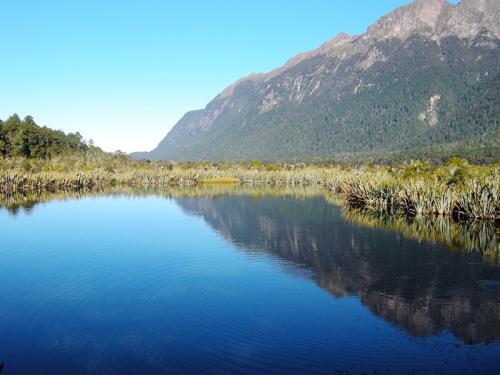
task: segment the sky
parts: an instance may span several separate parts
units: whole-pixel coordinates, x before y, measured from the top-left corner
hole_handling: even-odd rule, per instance
[[[359,34],[380,17],[410,0],[249,0],[245,1],[227,0],[172,1],[156,0],[126,1],[78,0],[0,0],[0,118],[5,119],[13,113],[34,116],[36,123],[69,132],[78,132],[107,151],[121,150],[126,152],[152,150],[186,111],[202,108],[221,91],[238,79],[251,73],[271,71],[298,53],[313,49],[340,32]]]

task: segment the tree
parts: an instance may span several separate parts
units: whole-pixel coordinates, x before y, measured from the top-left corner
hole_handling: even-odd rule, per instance
[[[81,134],[77,132],[68,134],[58,130],[54,130],[37,125],[32,116],[26,116],[22,122],[17,114],[13,114],[4,122],[0,120],[0,156],[20,156],[28,158],[48,158],[66,151],[75,152],[86,152],[89,148],[84,142]]]
[[[32,116],[28,115],[26,116],[25,116],[24,120],[24,124],[32,125],[36,125],[36,124]]]

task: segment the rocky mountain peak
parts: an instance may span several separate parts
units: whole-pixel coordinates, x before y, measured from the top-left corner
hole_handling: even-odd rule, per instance
[[[453,7],[453,6],[445,0],[416,0],[413,6],[415,10],[415,14],[424,22],[433,27],[435,27],[440,15],[444,12]]]
[[[486,30],[493,37],[500,37],[500,0],[463,0],[456,5],[450,3],[446,0],[415,0],[411,3],[398,8],[383,17],[374,24],[368,28],[367,32],[361,35],[350,35],[344,32],[338,34],[315,49],[297,55],[291,58],[282,66],[267,73],[251,74],[239,80],[224,90],[217,98],[224,99],[231,96],[238,85],[244,82],[263,82],[271,79],[303,61],[319,55],[337,56],[348,55],[359,52],[364,48],[368,48],[379,40],[396,39],[405,40],[411,36],[419,34],[437,41],[448,36],[456,36],[462,38],[473,38]],[[369,56],[365,64],[361,64],[360,67],[368,67],[381,56]],[[362,42],[353,45],[355,41]]]
[[[323,44],[319,47],[311,51],[302,53],[290,59],[286,63],[283,68],[288,68],[297,64],[306,59],[316,56],[320,54],[326,54],[354,40],[358,36],[351,36],[345,32],[341,32]],[[276,70],[277,73],[280,70]]]
[[[353,37],[344,32],[341,32],[331,39],[329,40],[319,47],[320,50],[325,50],[338,47],[344,44],[349,42],[352,38]]]
[[[410,4],[397,9],[383,17],[368,29],[367,33],[362,38],[366,40],[374,38],[378,40],[398,38],[403,40],[415,34],[424,35],[436,40],[449,36],[456,36],[462,38],[472,38],[485,30],[497,38],[500,34],[500,0],[463,0],[456,5],[452,4],[445,0],[415,0]]]
[[[459,26],[462,32],[472,31],[475,32],[487,30],[490,35],[499,38],[500,36],[500,0],[462,0],[456,7],[456,11],[454,15],[454,23]],[[467,25],[471,25],[468,31],[467,29]]]
[[[493,9],[495,4],[496,4],[498,9],[498,0],[463,0],[459,2],[459,6],[463,8],[474,9],[479,11],[484,12],[488,10]]]
[[[368,29],[365,38],[390,39],[394,38],[405,39],[416,32],[425,33],[429,34],[434,33],[443,22],[443,19],[453,6],[445,0],[416,0],[408,5],[400,7],[383,17]]]

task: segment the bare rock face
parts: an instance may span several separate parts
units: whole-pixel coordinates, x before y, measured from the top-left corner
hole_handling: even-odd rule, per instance
[[[430,126],[434,126],[438,123],[437,106],[441,97],[439,96],[441,95],[435,95],[430,98],[429,103],[427,110],[419,115],[419,119],[423,122],[427,122]]]
[[[369,39],[373,38],[382,39],[389,39],[393,38],[404,39],[415,33],[420,33],[428,35],[435,35],[436,30],[441,26],[446,19],[450,10],[454,6],[443,0],[416,0],[410,5],[396,9],[395,11],[385,16],[368,29],[367,33],[364,35],[364,39]]]
[[[456,36],[462,38],[472,38],[484,31],[498,38],[500,34],[499,7],[497,0],[464,0],[456,5],[451,4],[444,0],[416,0],[412,4],[398,9],[384,17],[369,29],[363,38],[378,38],[387,39],[394,38],[405,39],[416,33],[428,36],[435,40],[450,36]]]
[[[462,38],[470,38],[478,35],[484,33],[491,37],[500,38],[500,6],[498,0],[462,0],[458,5],[453,8],[452,17],[449,18],[447,26],[450,30],[449,32]]]
[[[499,142],[500,92],[500,0],[463,0],[456,5],[443,0],[416,0],[410,4],[399,8],[383,17],[359,36],[340,33],[316,49],[293,57],[284,65],[268,73],[252,74],[239,80],[215,97],[204,109],[186,114],[152,152],[139,156],[154,159],[193,160],[274,160],[316,158],[323,159],[338,155],[382,153],[452,144],[474,140],[484,145],[483,138]],[[422,127],[423,121],[431,126]]]

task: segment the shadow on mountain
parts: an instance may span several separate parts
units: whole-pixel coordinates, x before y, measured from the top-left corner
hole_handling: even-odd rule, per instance
[[[253,197],[246,195],[192,198],[176,196],[175,201],[188,213],[202,216],[221,236],[250,253],[268,254],[311,272],[314,282],[336,298],[355,294],[370,311],[414,336],[427,337],[448,330],[467,344],[488,343],[500,339],[500,294],[495,286],[500,278],[500,268],[495,261],[498,257],[485,257],[481,251],[470,251],[474,245],[486,243],[491,254],[498,253],[497,236],[494,225],[474,229],[443,222],[436,224],[441,230],[418,220],[404,223],[397,220],[390,226],[390,221],[344,210],[338,206],[329,204],[320,196],[299,199],[292,197]],[[445,241],[446,235],[451,236],[450,242]],[[476,230],[475,234],[467,234],[469,230]],[[463,243],[468,238],[473,238],[472,242]],[[454,237],[457,231],[460,236]]]

